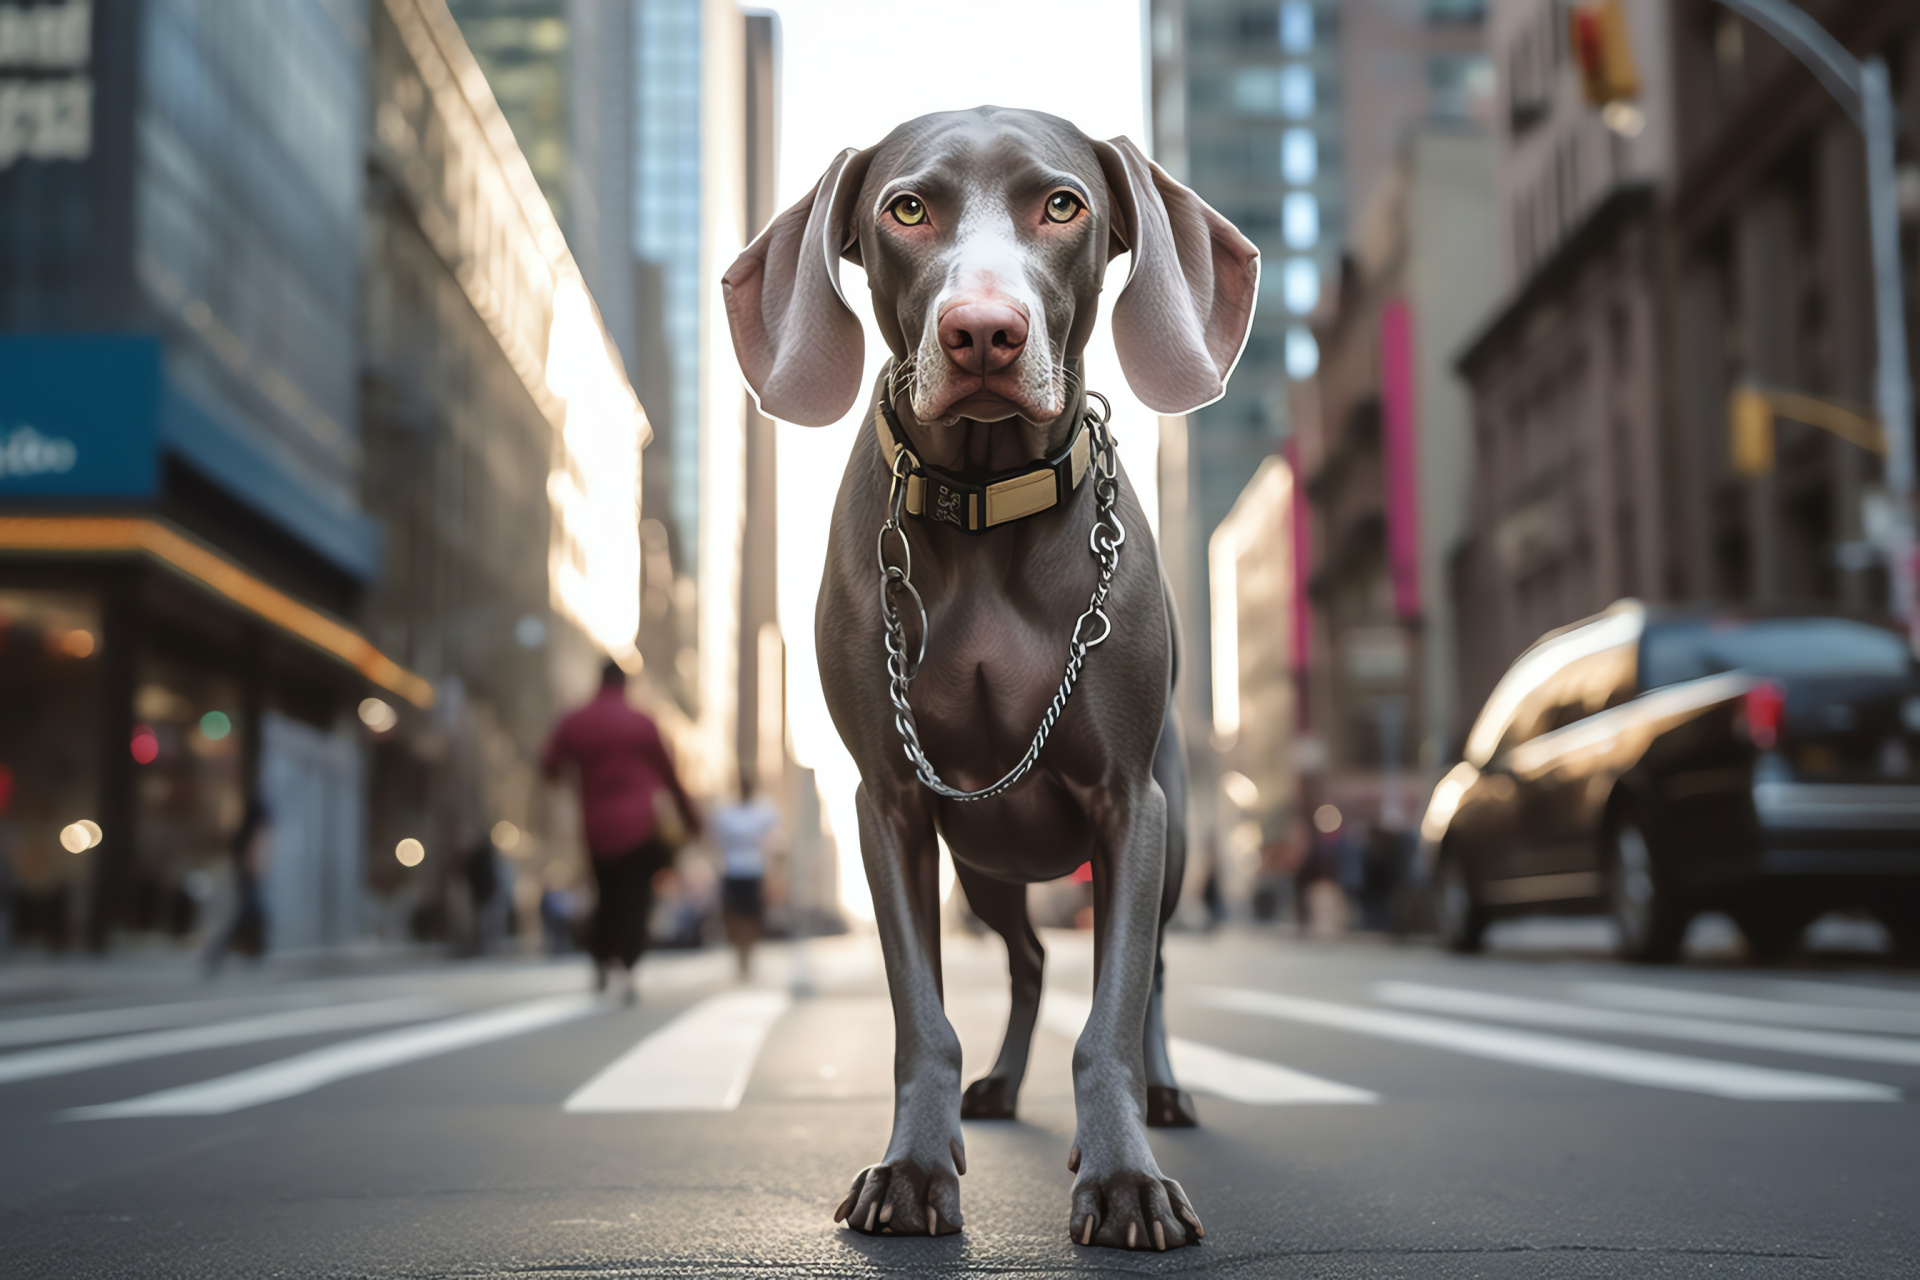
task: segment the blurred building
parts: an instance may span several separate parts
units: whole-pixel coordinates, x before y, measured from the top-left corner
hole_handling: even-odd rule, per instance
[[[1449,554],[1468,534],[1472,436],[1467,388],[1451,365],[1455,354],[1497,296],[1498,259],[1490,140],[1477,122],[1441,115],[1404,137],[1393,163],[1377,180],[1336,287],[1316,324],[1322,358],[1315,381],[1296,395],[1297,451],[1313,513],[1309,580],[1314,626],[1307,669],[1315,799],[1380,830],[1403,831],[1417,814],[1421,783],[1442,757],[1454,690]]]
[[[1509,250],[1506,302],[1460,360],[1475,392],[1475,533],[1456,561],[1462,688],[1455,733],[1515,654],[1545,630],[1593,613],[1615,599],[1797,601],[1854,609],[1885,607],[1885,575],[1864,538],[1878,498],[1879,457],[1831,431],[1777,416],[1765,465],[1741,469],[1731,455],[1729,395],[1746,385],[1848,410],[1871,401],[1874,337],[1860,135],[1825,89],[1772,38],[1708,0],[1623,0],[1615,7],[1631,61],[1610,71],[1632,91],[1593,95],[1559,6],[1496,0],[1492,25],[1502,78],[1500,197]],[[1857,56],[1877,51],[1891,67],[1904,139],[1920,121],[1920,4],[1839,0],[1806,8]],[[1904,255],[1913,262],[1918,201],[1902,206]],[[1908,273],[1909,339],[1918,317]]]
[[[557,228],[440,0],[293,0],[268,8],[157,0],[107,5],[65,0],[11,25],[0,73],[9,100],[46,99],[24,137],[11,115],[0,171],[0,725],[0,879],[27,940],[55,945],[122,934],[184,934],[205,917],[244,803],[259,796],[274,810],[276,847],[268,884],[278,948],[328,946],[362,935],[395,866],[381,791],[368,818],[368,757],[419,766],[436,830],[394,822],[428,845],[429,868],[516,798],[486,779],[525,774],[536,723],[594,651],[632,652],[640,415]],[[455,803],[445,758],[479,724],[469,749],[490,759]]]
[[[536,770],[537,751],[558,714],[596,687],[601,656],[610,653],[637,669],[639,452],[648,430],[614,344],[533,170],[442,0],[380,0],[370,22],[372,127],[367,162],[363,377],[366,506],[387,529],[386,569],[364,605],[371,634],[436,685],[434,710],[375,732],[370,821],[374,879],[395,918],[419,907],[419,932],[457,935],[460,894],[443,892],[467,855],[491,834],[533,884],[577,870],[573,805],[555,803]],[[388,852],[409,835],[427,845],[426,867],[403,869]]]
[[[1480,0],[1437,0],[1413,5],[1377,0],[1250,5],[1234,0],[1159,0],[1152,6],[1154,155],[1260,244],[1263,254],[1262,298],[1247,347],[1224,399],[1162,430],[1162,532],[1176,601],[1194,647],[1212,648],[1206,631],[1225,606],[1206,602],[1205,571],[1193,563],[1263,461],[1282,447],[1303,448],[1299,476],[1310,479],[1330,441],[1293,441],[1314,409],[1313,381],[1325,358],[1314,325],[1332,309],[1362,209],[1404,202],[1413,164],[1428,192],[1443,180],[1432,167],[1449,131],[1482,132],[1492,107],[1494,75],[1487,59]],[[1192,689],[1183,705],[1190,727],[1220,713],[1220,691],[1208,692],[1189,666]],[[1437,272],[1448,250],[1408,233],[1426,270]],[[1417,134],[1433,136],[1421,167],[1405,157]],[[1196,785],[1213,789],[1211,762],[1197,751]],[[1408,707],[1406,754],[1418,739],[1414,708]],[[1297,601],[1262,634],[1281,635]],[[1417,359],[1439,361],[1446,353],[1421,345]],[[1306,661],[1313,647],[1302,643],[1289,661]],[[1396,287],[1398,277],[1371,282],[1382,292]],[[1435,297],[1435,322],[1452,303]],[[1310,743],[1305,762],[1312,766],[1320,744]],[[1466,259],[1484,270],[1484,254]],[[1389,603],[1388,625],[1401,626]]]
[[[1628,594],[1663,600],[1683,591],[1670,558],[1677,455],[1669,424],[1675,353],[1663,338],[1671,293],[1662,212],[1671,192],[1674,129],[1669,6],[1647,0],[1622,6],[1639,90],[1605,116],[1587,101],[1562,8],[1495,0],[1490,21],[1503,96],[1499,130],[1498,211],[1505,249],[1503,306],[1461,352],[1460,367],[1474,388],[1474,537],[1456,552],[1452,586],[1462,623],[1458,638],[1461,693],[1449,731],[1456,749],[1466,723],[1509,660],[1539,635]]]
[[[1671,19],[1675,115],[1671,201],[1670,333],[1674,344],[1672,517],[1664,555],[1674,594],[1769,602],[1801,599],[1856,609],[1886,607],[1885,573],[1864,538],[1880,497],[1880,459],[1857,443],[1782,415],[1775,424],[1772,466],[1738,469],[1731,465],[1727,413],[1730,391],[1742,385],[1793,393],[1845,407],[1872,404],[1876,341],[1861,136],[1828,92],[1770,36],[1714,5],[1676,0]],[[1910,0],[1833,0],[1804,7],[1856,56],[1880,55],[1891,71],[1903,174],[1902,248],[1909,358],[1920,331],[1920,289],[1913,270],[1920,242],[1920,185],[1913,140],[1920,135],[1920,4]]]
[[[703,41],[708,35],[707,0],[637,0],[634,12],[637,91],[635,185],[636,312],[641,327],[636,370],[657,435],[647,501],[647,554],[642,646],[652,680],[690,716],[702,715],[701,521],[703,488],[702,304],[703,165],[707,159],[705,94],[739,93],[739,73],[727,76],[725,87],[704,84]],[[742,21],[732,5],[715,13],[713,37],[728,33]]]
[[[220,14],[184,0],[38,6],[40,47],[7,46],[6,92],[43,96],[59,111],[57,138],[0,150],[1,424],[7,442],[0,541],[6,644],[0,652],[0,757],[14,782],[1,825],[23,937],[61,944],[81,921],[97,946],[114,930],[175,933],[192,925],[194,872],[214,868],[257,778],[298,757],[314,766],[312,788],[288,823],[303,832],[281,875],[358,850],[360,741],[349,725],[353,704],[371,692],[404,704],[432,705],[431,685],[383,653],[350,623],[383,561],[382,532],[358,502],[363,451],[357,411],[357,276],[366,95],[363,31],[346,8],[305,2]],[[338,876],[319,871],[316,930],[329,935],[357,926]]]
[[[1188,641],[1199,653],[1208,651],[1207,541],[1262,462],[1287,437],[1289,379],[1310,376],[1316,357],[1305,319],[1319,300],[1321,281],[1337,268],[1349,194],[1343,180],[1341,7],[1332,0],[1296,0],[1251,6],[1242,0],[1154,0],[1151,8],[1151,145],[1154,158],[1236,224],[1262,251],[1261,297],[1248,341],[1222,400],[1162,428],[1162,532],[1170,576]],[[1189,728],[1204,742],[1209,679],[1201,663],[1185,671]]]
[[[1222,781],[1217,828],[1224,832],[1220,885],[1230,898],[1246,898],[1257,872],[1259,851],[1288,837],[1297,818],[1296,697],[1297,620],[1294,613],[1296,490],[1293,469],[1279,455],[1268,455],[1212,535],[1209,546],[1209,587],[1215,613],[1212,628],[1213,734]]]

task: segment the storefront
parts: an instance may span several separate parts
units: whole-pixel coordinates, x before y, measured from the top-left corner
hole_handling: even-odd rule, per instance
[[[387,659],[338,615],[352,598],[353,578],[237,502],[227,503],[171,438],[158,342],[147,338],[29,336],[0,337],[0,703],[0,889],[11,943],[53,949],[139,940],[194,940],[220,915],[231,878],[229,845],[249,800],[263,800],[274,820],[274,852],[267,876],[277,950],[337,945],[359,935],[365,866],[366,727],[356,710],[370,696],[402,709],[429,707],[433,688]]]

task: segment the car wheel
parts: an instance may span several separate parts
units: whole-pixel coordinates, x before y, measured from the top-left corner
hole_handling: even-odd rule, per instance
[[[1453,952],[1465,954],[1478,952],[1482,947],[1488,922],[1485,911],[1474,894],[1472,883],[1462,859],[1453,853],[1443,853],[1434,881],[1432,909],[1435,923],[1444,944]]]
[[[1616,930],[1618,954],[1624,959],[1642,963],[1670,963],[1678,958],[1690,916],[1669,886],[1663,885],[1655,870],[1651,848],[1640,828],[1629,820],[1615,822],[1609,836],[1607,891],[1610,914]]]

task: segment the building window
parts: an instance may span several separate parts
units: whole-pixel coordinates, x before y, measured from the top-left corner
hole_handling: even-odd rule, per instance
[[[1314,42],[1314,12],[1312,6],[1304,0],[1286,0],[1280,7],[1280,43],[1285,52],[1291,54],[1305,54],[1311,52]]]
[[[1491,60],[1483,54],[1433,56],[1428,59],[1426,68],[1429,91],[1429,114],[1433,119],[1451,121],[1484,120],[1496,89],[1496,79]]]
[[[1310,118],[1315,108],[1315,88],[1312,68],[1302,64],[1294,64],[1281,68],[1249,68],[1238,71],[1232,78],[1231,98],[1233,107],[1241,114],[1259,116],[1283,116],[1294,119]]]
[[[1306,119],[1311,117],[1315,109],[1315,86],[1313,72],[1307,65],[1293,64],[1283,69],[1280,75],[1280,103],[1283,114],[1292,119]]]
[[[1285,339],[1285,368],[1289,377],[1299,380],[1313,376],[1318,367],[1319,353],[1317,342],[1309,329],[1304,325],[1294,324],[1287,329]]]
[[[1296,315],[1309,314],[1318,303],[1320,294],[1319,266],[1310,258],[1299,257],[1290,259],[1284,264],[1282,275],[1282,298],[1287,310]]]
[[[1285,197],[1282,204],[1283,239],[1289,248],[1300,250],[1310,249],[1319,241],[1319,204],[1312,194],[1305,192],[1292,192]]]
[[[1293,127],[1284,132],[1281,142],[1281,175],[1289,184],[1304,185],[1313,181],[1318,171],[1318,147],[1316,138],[1312,131],[1303,127]]]

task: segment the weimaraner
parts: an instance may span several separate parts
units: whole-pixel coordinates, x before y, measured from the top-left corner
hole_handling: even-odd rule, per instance
[[[864,266],[880,331],[893,354],[838,491],[817,618],[821,674],[833,720],[860,769],[859,831],[896,1021],[894,1125],[883,1161],[860,1172],[834,1217],[865,1233],[937,1236],[962,1229],[963,1117],[1011,1117],[1035,1025],[1043,954],[1025,911],[1025,885],[1093,867],[1096,975],[1090,1015],[1072,1056],[1077,1118],[1069,1231],[1075,1243],[1143,1249],[1198,1242],[1203,1227],[1179,1184],[1161,1174],[1145,1126],[1194,1122],[1166,1058],[1159,945],[1184,872],[1185,765],[1170,703],[1175,656],[1172,615],[1145,515],[1089,405],[1080,370],[1109,260],[1130,250],[1132,271],[1112,311],[1113,336],[1128,384],[1151,409],[1178,414],[1218,399],[1246,338],[1258,287],[1258,251],[1232,225],[1123,138],[1100,142],[1052,115],[988,107],[915,119],[867,150],[842,152],[806,198],[779,216],[727,271],[723,284],[736,355],[764,412],[811,427],[840,421],[860,394],[863,330],[839,289],[839,259]],[[943,1012],[936,835],[944,836],[972,909],[1008,943],[1014,1008],[996,1066],[962,1095],[960,1042]],[[956,791],[992,789],[1029,744],[1051,705],[1059,717],[1029,773],[1001,793],[968,801],[934,791],[905,745],[915,731],[930,771]],[[1077,689],[1057,699],[1071,638],[1087,643]],[[1104,602],[1093,596],[1104,570],[1112,576]]]

